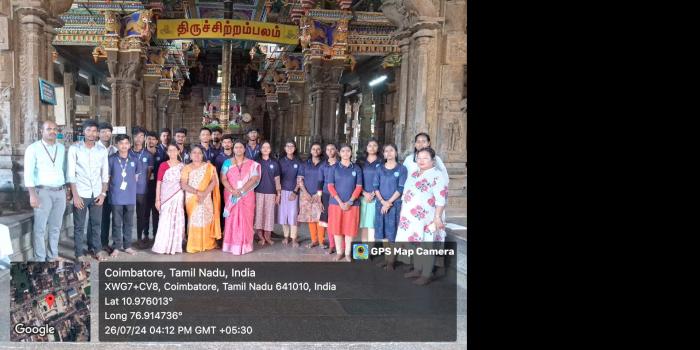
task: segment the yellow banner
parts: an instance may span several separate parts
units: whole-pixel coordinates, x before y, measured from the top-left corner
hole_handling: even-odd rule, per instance
[[[298,27],[293,25],[285,25],[274,23],[262,22],[243,20],[235,20],[217,19],[161,19],[157,21],[157,39],[223,39],[246,40],[270,43],[289,44],[297,44],[299,39],[298,34]]]

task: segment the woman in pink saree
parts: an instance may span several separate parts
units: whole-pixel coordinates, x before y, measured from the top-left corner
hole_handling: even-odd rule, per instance
[[[160,219],[152,251],[161,254],[173,254],[182,252],[182,243],[185,230],[184,205],[184,193],[181,188],[180,183],[181,171],[184,166],[178,159],[179,149],[174,145],[168,145],[167,152],[170,160],[161,164],[158,170],[157,179],[155,205],[160,215]]]
[[[237,255],[247,254],[253,250],[254,232],[254,224],[256,197],[254,191],[259,182],[261,172],[259,163],[244,157],[245,145],[240,141],[235,141],[233,148],[234,156],[223,163],[220,174],[224,188],[224,198],[225,204],[224,211],[225,223],[224,240],[222,250]]]

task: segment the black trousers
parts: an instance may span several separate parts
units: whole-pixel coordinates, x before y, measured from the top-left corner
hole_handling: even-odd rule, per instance
[[[148,188],[147,203],[149,208],[147,215],[151,216],[153,237],[155,238],[158,229],[159,221],[159,212],[155,207],[156,185],[156,180],[152,181],[149,181]]]
[[[110,194],[108,191],[104,202],[102,210],[101,231],[101,244],[103,249],[107,249],[109,246],[109,241],[110,231],[112,224],[111,216],[112,208],[110,198]],[[94,248],[95,247],[89,247]]]
[[[149,215],[151,207],[148,202],[148,194],[136,194],[136,205],[137,227],[137,239],[140,240],[143,238],[148,238],[149,224]]]

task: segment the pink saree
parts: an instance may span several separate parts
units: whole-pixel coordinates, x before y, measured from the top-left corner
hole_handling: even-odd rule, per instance
[[[224,240],[222,250],[237,255],[241,255],[253,251],[255,206],[256,198],[253,187],[251,190],[245,193],[239,198],[234,198],[228,190],[224,189],[225,213],[225,225]],[[247,158],[240,167],[234,166],[231,159],[228,159],[223,163],[221,171],[233,188],[240,189],[252,177],[260,175],[260,164]]]

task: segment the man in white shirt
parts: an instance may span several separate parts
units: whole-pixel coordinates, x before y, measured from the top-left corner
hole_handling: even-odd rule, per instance
[[[55,261],[58,257],[58,242],[67,200],[70,198],[70,193],[65,190],[65,147],[61,144],[56,142],[58,127],[53,121],[45,121],[41,127],[42,139],[33,143],[26,149],[24,157],[24,184],[29,193],[31,207],[34,208],[34,218],[32,240],[34,254],[33,260],[38,262]],[[45,244],[47,227],[48,225],[48,253]]]
[[[108,150],[101,142],[97,142],[98,134],[96,121],[86,119],[83,123],[85,141],[73,144],[69,149],[68,154],[67,178],[73,192],[75,255],[77,260],[84,260],[84,244],[83,233],[85,229],[86,215],[89,211],[89,221],[87,235],[87,239],[90,243],[88,247],[94,257],[101,261],[106,260],[107,254],[102,251],[101,228],[104,206],[105,208],[107,186],[109,182]]]

